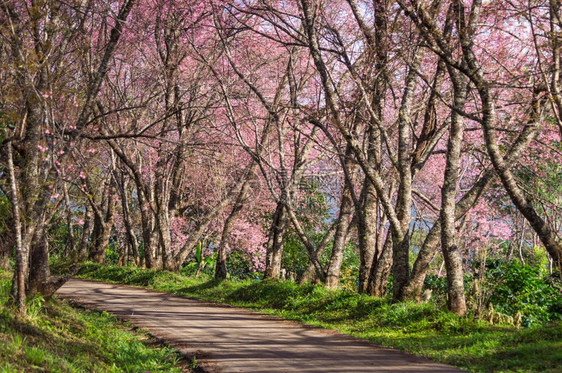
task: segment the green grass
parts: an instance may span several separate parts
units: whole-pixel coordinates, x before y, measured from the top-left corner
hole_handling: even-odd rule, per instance
[[[12,309],[6,305],[11,282],[8,273],[0,271],[0,373],[11,372],[144,372],[187,372],[186,362],[180,362],[180,356],[176,351],[156,343],[145,333],[138,331],[132,332],[131,327],[105,312],[95,312],[73,308],[68,302],[55,298],[46,303],[40,298],[34,298],[28,302],[29,314],[27,318],[15,318]]]
[[[80,270],[79,277],[140,286],[253,309],[285,318],[335,330],[387,346],[396,348],[472,371],[481,372],[562,372],[562,323],[558,322],[529,329],[517,329],[509,325],[495,326],[484,321],[471,318],[460,318],[432,303],[402,303],[392,304],[387,300],[342,290],[330,290],[318,285],[298,285],[290,282],[250,281],[218,281],[208,278],[196,279],[165,271],[145,270],[132,267],[105,266],[88,263]]]

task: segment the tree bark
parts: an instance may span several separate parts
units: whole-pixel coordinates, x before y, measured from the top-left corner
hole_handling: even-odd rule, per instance
[[[107,250],[113,226],[114,218],[114,203],[111,191],[113,186],[108,186],[108,189],[103,191],[101,197],[103,199],[102,206],[98,207],[93,199],[90,199],[90,204],[94,213],[94,222],[92,240],[92,246],[90,250],[89,259],[94,262],[99,263],[103,263],[105,260]]]
[[[111,226],[105,222],[103,218],[95,214],[94,216],[94,220],[92,236],[92,243],[88,259],[96,263],[103,263],[105,259],[106,255],[107,247],[108,246],[111,232]]]
[[[441,245],[447,273],[448,293],[448,304],[449,310],[461,316],[466,315],[466,304],[464,292],[464,285],[462,261],[462,257],[457,244],[455,223],[456,219],[455,208],[461,158],[462,141],[464,132],[462,118],[458,112],[464,109],[467,87],[467,82],[454,70],[450,68],[449,74],[453,82],[454,96],[454,109],[451,114],[451,123],[447,149],[446,166],[444,176],[444,184],[441,191],[442,202],[440,214],[441,228]]]
[[[130,213],[128,193],[128,179],[122,174],[120,189],[121,193],[122,213],[123,219],[125,226],[127,239],[129,246],[131,250],[131,254],[133,258],[133,264],[138,266],[140,264],[139,247],[137,238],[134,231]]]
[[[322,281],[326,277],[322,268],[319,268],[320,264],[318,260],[326,250],[328,247],[329,242],[333,239],[338,224],[336,223],[327,231],[321,241],[313,252],[309,249],[308,245],[305,241],[305,245],[309,251],[309,261],[307,267],[301,276],[299,280],[299,284],[303,284],[307,282],[311,282]],[[348,228],[347,234],[349,237],[349,231],[354,223],[353,221],[349,223]]]
[[[48,295],[43,292],[50,278],[49,257],[48,246],[45,229],[45,223],[42,221],[37,229],[33,243],[31,247],[30,258],[30,263],[28,284],[27,295],[30,297],[38,293],[43,293],[43,295]]]
[[[68,232],[68,237],[64,253],[65,258],[72,256],[75,250],[75,237],[72,220],[72,210],[70,204],[70,199],[68,191],[68,187],[66,183],[63,183],[63,190],[64,196],[66,217],[66,221]]]
[[[378,205],[377,193],[372,183],[365,177],[363,189],[361,195],[359,210],[357,213],[357,224],[359,243],[360,264],[359,273],[359,286],[358,290],[361,294],[367,292],[369,276],[375,256],[378,227],[377,215]]]
[[[22,230],[20,216],[20,206],[19,202],[17,182],[13,160],[12,141],[6,142],[8,162],[8,171],[10,182],[10,188],[12,208],[16,246],[15,257],[15,268],[12,282],[17,285],[12,287],[15,291],[14,297],[19,316],[23,316],[27,313],[26,304],[25,275],[27,271],[28,261],[28,254],[24,249],[22,238]]]
[[[381,297],[386,296],[388,279],[392,268],[393,259],[392,242],[392,235],[388,231],[385,239],[381,254],[371,268],[370,279],[368,289],[369,294],[376,297]]]
[[[279,279],[281,271],[283,248],[283,242],[288,220],[288,215],[283,201],[279,201],[272,220],[266,255],[266,269],[264,275],[264,279]]]
[[[348,232],[353,206],[353,202],[350,194],[349,187],[346,182],[342,193],[342,197],[336,230],[334,237],[331,256],[326,269],[326,286],[329,288],[337,288],[339,281],[344,252],[347,242]]]
[[[393,300],[397,301],[402,299],[402,291],[409,279],[409,267],[410,233],[412,202],[412,155],[410,151],[412,140],[412,131],[410,126],[412,105],[417,84],[417,76],[422,57],[422,50],[421,48],[414,51],[413,60],[409,68],[405,83],[405,88],[399,112],[398,131],[398,170],[400,177],[400,183],[398,188],[397,205],[396,211],[399,222],[399,226],[391,225],[392,238],[393,244],[393,265],[392,269],[393,277]]]
[[[158,202],[158,210],[156,222],[158,232],[159,244],[162,260],[163,269],[169,270],[175,267],[174,257],[172,251],[172,247],[170,217],[169,212],[167,206],[168,200]]]
[[[90,238],[92,234],[93,226],[92,222],[93,216],[90,207],[86,206],[85,210],[84,223],[80,242],[78,248],[77,255],[76,253],[75,261],[82,261],[86,259],[88,255],[88,245]]]

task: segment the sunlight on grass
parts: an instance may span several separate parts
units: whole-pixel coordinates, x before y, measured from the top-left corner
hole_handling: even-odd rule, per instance
[[[165,347],[146,345],[150,340],[145,334],[129,331],[130,327],[124,324],[106,312],[80,311],[73,308],[67,302],[55,298],[48,303],[39,297],[35,297],[29,300],[28,305],[31,314],[24,319],[14,318],[12,310],[5,304],[10,287],[10,279],[6,273],[0,273],[0,363],[0,372],[29,372],[33,371],[64,372],[182,372],[179,356],[175,350]]]

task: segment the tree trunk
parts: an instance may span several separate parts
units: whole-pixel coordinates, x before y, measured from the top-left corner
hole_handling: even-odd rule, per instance
[[[287,212],[283,202],[279,201],[274,215],[270,229],[270,236],[267,248],[266,259],[266,267],[264,275],[264,279],[279,279],[281,271],[283,248],[283,242],[288,220]]]
[[[326,286],[329,288],[338,288],[339,280],[345,247],[347,243],[348,231],[350,223],[350,218],[352,213],[353,203],[347,182],[342,193],[342,200],[339,213],[337,226],[334,238],[331,256],[326,271]]]
[[[462,259],[457,243],[455,223],[456,219],[455,210],[459,173],[463,135],[463,121],[457,110],[462,111],[464,107],[467,88],[467,83],[459,77],[456,71],[450,68],[449,73],[453,81],[454,91],[454,109],[451,114],[451,121],[444,178],[444,184],[442,188],[442,202],[440,215],[441,227],[441,245],[447,273],[448,291],[448,304],[449,310],[461,316],[466,315],[466,304],[464,292],[464,285]]]
[[[131,220],[128,197],[128,192],[127,188],[128,184],[127,179],[122,175],[121,191],[122,213],[125,226],[127,239],[131,250],[131,254],[133,258],[133,264],[139,265],[139,247],[136,235],[135,234]]]
[[[88,243],[92,234],[93,226],[92,220],[93,218],[91,210],[87,205],[86,208],[81,239],[79,244],[78,251],[75,258],[76,261],[82,261],[86,259],[88,255]]]
[[[142,234],[143,238],[144,258],[145,266],[150,269],[157,268],[156,249],[155,245],[156,239],[156,233],[154,227],[154,219],[153,214],[149,205],[153,205],[149,195],[145,195],[142,185],[136,180],[137,193],[141,215]]]
[[[94,223],[92,245],[89,257],[90,260],[97,263],[104,263],[113,225],[114,217],[114,202],[112,199],[112,195],[109,191],[105,197],[105,190],[102,194],[102,198],[105,198],[104,205],[100,208],[96,206],[94,201],[90,201],[94,212]],[[110,186],[108,190],[112,190]]]
[[[392,265],[393,283],[393,300],[398,301],[402,299],[402,289],[407,284],[409,277],[409,262],[408,264],[409,256],[409,235],[401,233],[393,232],[392,237],[393,261]]]
[[[388,280],[392,267],[393,260],[392,241],[392,236],[390,232],[388,232],[380,255],[378,259],[374,259],[375,263],[372,265],[368,290],[369,294],[376,297],[381,297],[386,296]],[[380,236],[382,236],[382,232],[379,232]]]
[[[318,281],[317,270],[316,272],[316,267],[312,261],[309,261],[307,268],[305,270],[301,276],[298,282],[300,285],[304,284],[308,282],[314,282]]]
[[[483,103],[484,119],[482,123],[487,150],[493,165],[506,191],[513,203],[526,219],[538,236],[562,274],[562,245],[557,238],[555,231],[548,222],[541,217],[537,212],[531,201],[527,198],[517,183],[513,174],[501,154],[495,129],[495,109],[491,97],[491,93],[486,89],[488,83],[484,83],[486,88],[480,89],[480,93]],[[539,111],[535,107],[534,110]]]
[[[49,248],[45,229],[46,219],[41,219],[36,229],[30,252],[30,262],[28,282],[27,292],[27,296],[31,297],[36,294],[40,294],[47,300],[51,298],[54,294],[67,280],[70,276],[76,273],[78,267],[73,267],[66,276],[52,276],[50,272],[49,261]]]
[[[303,284],[307,282],[322,282],[322,275],[318,271],[317,265],[315,263],[315,257],[316,259],[320,258],[325,251],[328,247],[327,244],[330,238],[331,232],[328,232],[318,247],[315,253],[314,258],[309,256],[309,261],[307,267],[301,276],[299,280],[299,284]],[[349,233],[349,227],[348,229],[348,235]]]
[[[66,217],[66,221],[68,232],[68,237],[64,253],[64,257],[67,258],[73,254],[75,250],[75,238],[72,220],[72,209],[71,211],[70,201],[67,184],[63,182],[63,190],[64,196]]]
[[[438,250],[441,231],[441,223],[437,220],[428,233],[414,263],[409,281],[407,283],[404,287],[402,293],[403,300],[410,299],[415,299],[419,300],[421,293],[430,264],[433,260]]]
[[[376,191],[372,183],[367,179],[365,179],[362,194],[360,210],[358,214],[357,224],[359,239],[360,266],[359,271],[359,286],[358,290],[361,294],[367,292],[369,276],[375,255],[377,238],[377,212],[378,208]]]
[[[89,260],[90,260],[96,263],[103,263],[105,259],[108,245],[109,243],[111,231],[111,225],[103,221],[101,217],[95,214],[94,218],[94,222],[92,244],[89,255]]]
[[[29,275],[27,296],[31,297],[37,293],[41,293],[46,296],[50,295],[45,293],[45,288],[48,283],[50,277],[49,258],[48,244],[47,242],[44,222],[42,222],[36,231],[36,234],[33,243],[31,247]]]
[[[157,225],[160,247],[163,269],[168,270],[172,270],[173,267],[176,267],[174,261],[172,250],[172,245],[170,225],[170,219],[169,212],[167,206],[167,199],[166,201],[162,201],[158,204]]]
[[[18,194],[18,190],[13,159],[12,142],[8,141],[6,145],[7,149],[8,163],[8,171],[10,182],[10,194],[12,206],[12,213],[14,224],[16,246],[15,259],[15,268],[12,282],[17,285],[12,287],[15,291],[14,297],[18,313],[21,317],[27,313],[26,304],[25,277],[25,273],[27,272],[28,260],[28,254],[25,250],[22,240],[22,230],[20,216],[20,208]]]
[[[413,92],[412,86],[415,86],[415,69],[411,67],[406,84],[409,91],[403,98],[404,103],[399,126],[399,144],[398,148],[401,180],[398,209],[395,209],[392,200],[385,195],[387,184],[383,179],[379,171],[371,166],[365,156],[361,144],[342,118],[341,111],[336,102],[337,96],[331,81],[327,67],[323,59],[319,43],[319,39],[315,25],[315,3],[302,0],[303,26],[306,33],[308,47],[322,83],[326,105],[333,117],[334,123],[343,136],[355,155],[357,161],[370,181],[374,185],[377,195],[396,237],[393,241],[398,256],[395,260],[394,267],[396,271],[394,281],[395,289],[394,294],[399,296],[401,287],[407,280],[408,269],[407,265],[408,249],[406,240],[408,236],[409,218],[411,206],[411,180],[409,148],[411,144],[410,137],[409,120],[406,110],[410,109],[408,98]],[[406,266],[404,266],[403,257],[406,257]],[[417,58],[416,66],[421,59]],[[313,119],[309,120],[313,123],[317,122]]]
[[[405,81],[406,85],[399,112],[398,137],[398,169],[400,176],[400,182],[398,190],[397,203],[397,207],[396,211],[399,224],[391,224],[392,237],[393,243],[393,300],[400,300],[402,297],[402,291],[409,279],[409,267],[410,231],[412,207],[412,155],[410,150],[412,145],[411,114],[412,105],[417,85],[418,72],[423,54],[423,48],[418,48],[415,53]]]

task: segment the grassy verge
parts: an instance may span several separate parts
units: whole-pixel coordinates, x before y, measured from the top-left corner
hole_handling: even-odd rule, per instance
[[[143,333],[130,331],[130,327],[109,314],[75,309],[66,302],[55,298],[47,303],[38,298],[29,301],[29,316],[24,319],[15,318],[11,309],[6,306],[11,281],[7,272],[0,272],[0,372],[149,372],[187,372],[186,363],[180,364],[180,357],[174,350],[160,346]]]
[[[131,267],[114,267],[86,263],[78,275],[83,278],[135,285],[253,309],[290,319],[335,330],[439,361],[477,372],[560,372],[562,365],[562,323],[558,322],[529,329],[517,329],[511,326],[494,326],[484,321],[458,317],[431,303],[420,304],[408,303],[391,304],[386,300],[341,290],[332,291],[317,285],[298,285],[289,282],[247,281],[217,281],[207,278],[196,279],[164,271],[144,270]]]

